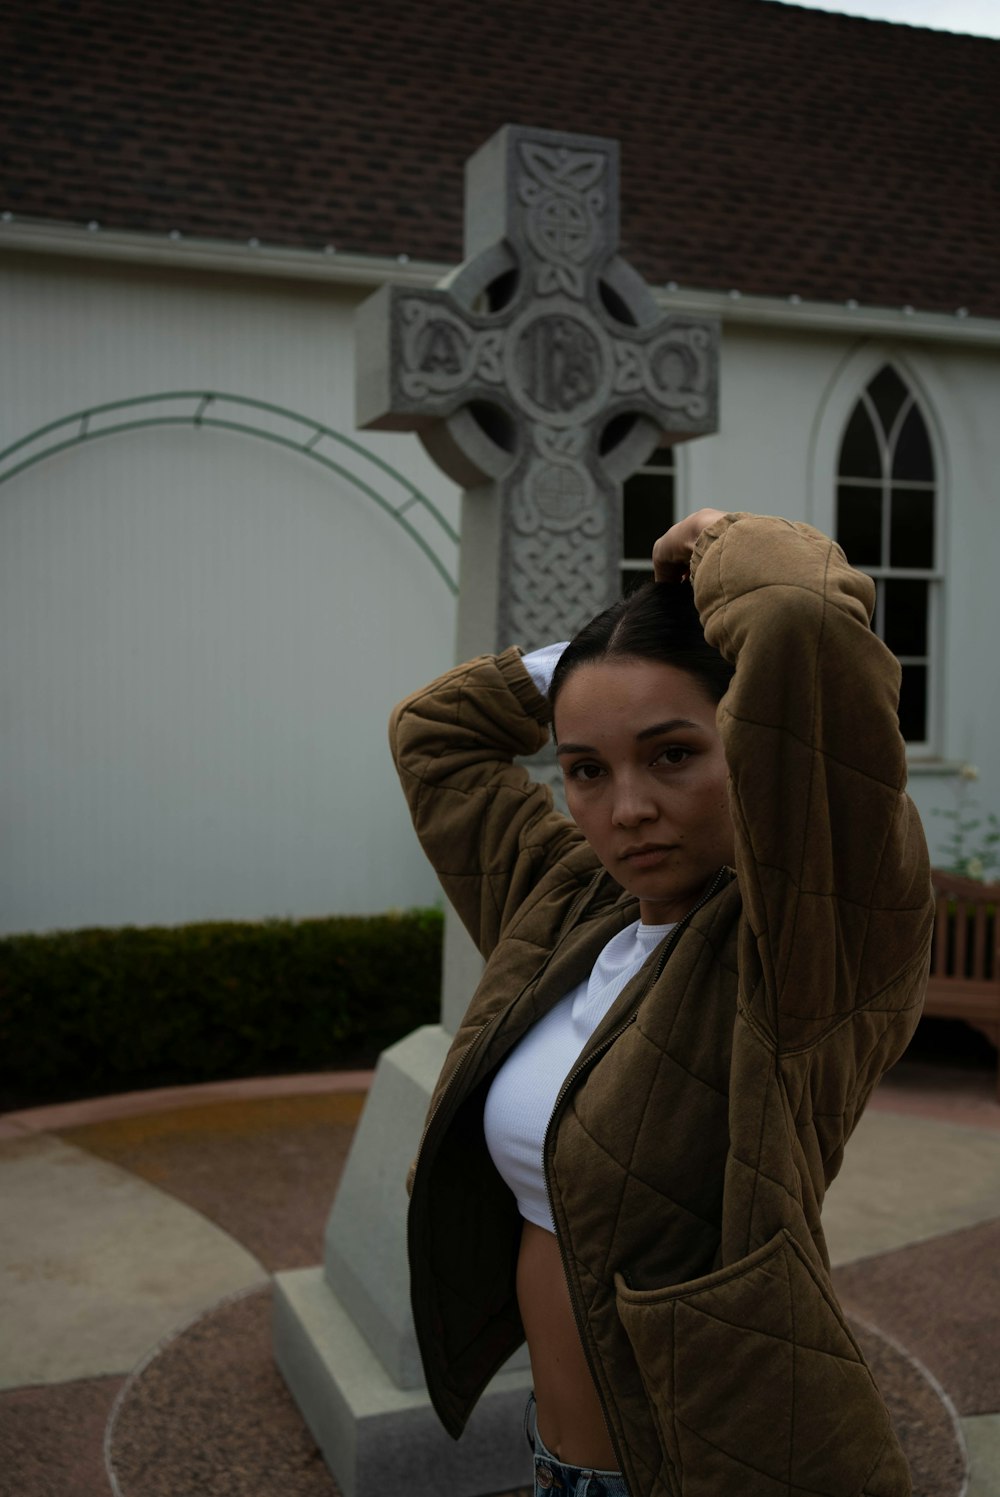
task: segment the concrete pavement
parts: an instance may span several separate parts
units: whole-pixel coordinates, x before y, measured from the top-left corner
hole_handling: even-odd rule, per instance
[[[108,1099],[0,1116],[0,1497],[325,1497],[337,1492],[272,1364],[269,1329],[269,1275],[321,1261],[323,1225],[369,1079],[366,1073],[276,1079]],[[917,1497],[961,1497],[968,1467],[968,1497],[1000,1497],[1000,1117],[989,1073],[903,1063],[882,1085],[858,1129],[824,1211],[838,1291],[885,1392],[914,1469]]]

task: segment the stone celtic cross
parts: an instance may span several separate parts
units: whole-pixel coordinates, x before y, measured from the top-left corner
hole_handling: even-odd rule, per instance
[[[385,286],[358,310],[357,416],[360,427],[416,431],[437,463],[468,492],[463,509],[459,654],[519,644],[527,648],[570,634],[619,594],[620,484],[659,444],[708,433],[717,425],[718,330],[710,318],[661,314],[643,281],[618,254],[618,145],[614,140],[506,126],[467,162],[466,261],[436,290]]]

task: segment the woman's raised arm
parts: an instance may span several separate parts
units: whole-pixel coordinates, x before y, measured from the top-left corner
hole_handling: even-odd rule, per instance
[[[534,780],[514,759],[537,752],[548,739],[549,705],[524,666],[516,648],[495,657],[486,655],[454,669],[397,706],[390,721],[390,744],[417,835],[448,896],[483,956],[489,956],[506,924],[538,882],[557,863],[574,855],[566,870],[568,879],[592,875],[596,862],[573,823],[554,809],[550,789]]]
[[[917,812],[905,793],[906,754],[897,719],[899,664],[869,626],[875,585],[849,565],[839,546],[811,526],[769,517],[702,511],[666,534],[660,547],[664,564],[680,565],[687,556],[705,636],[736,668],[718,716],[728,765],[739,878],[751,934],[745,953],[742,1002],[781,1055],[816,1045],[853,1015],[865,1019],[854,1052],[886,1065],[885,1050],[902,1048],[917,1018],[930,936],[932,907],[927,849]]]

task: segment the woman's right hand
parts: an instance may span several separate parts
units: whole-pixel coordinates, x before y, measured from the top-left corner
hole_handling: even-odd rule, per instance
[[[689,572],[691,556],[695,545],[702,532],[717,519],[723,518],[726,512],[710,508],[703,508],[689,515],[674,525],[654,543],[652,555],[655,579],[659,581],[682,582],[686,580]]]

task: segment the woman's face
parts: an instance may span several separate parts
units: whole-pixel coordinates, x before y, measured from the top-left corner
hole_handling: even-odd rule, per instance
[[[670,665],[636,657],[620,657],[578,666],[567,678],[558,696],[555,717],[557,748],[570,812],[605,868],[628,892],[638,897],[642,922],[660,925],[677,921],[691,909],[720,865],[733,863],[733,833],[729,810],[726,765],[716,722],[716,704],[696,678]]]

